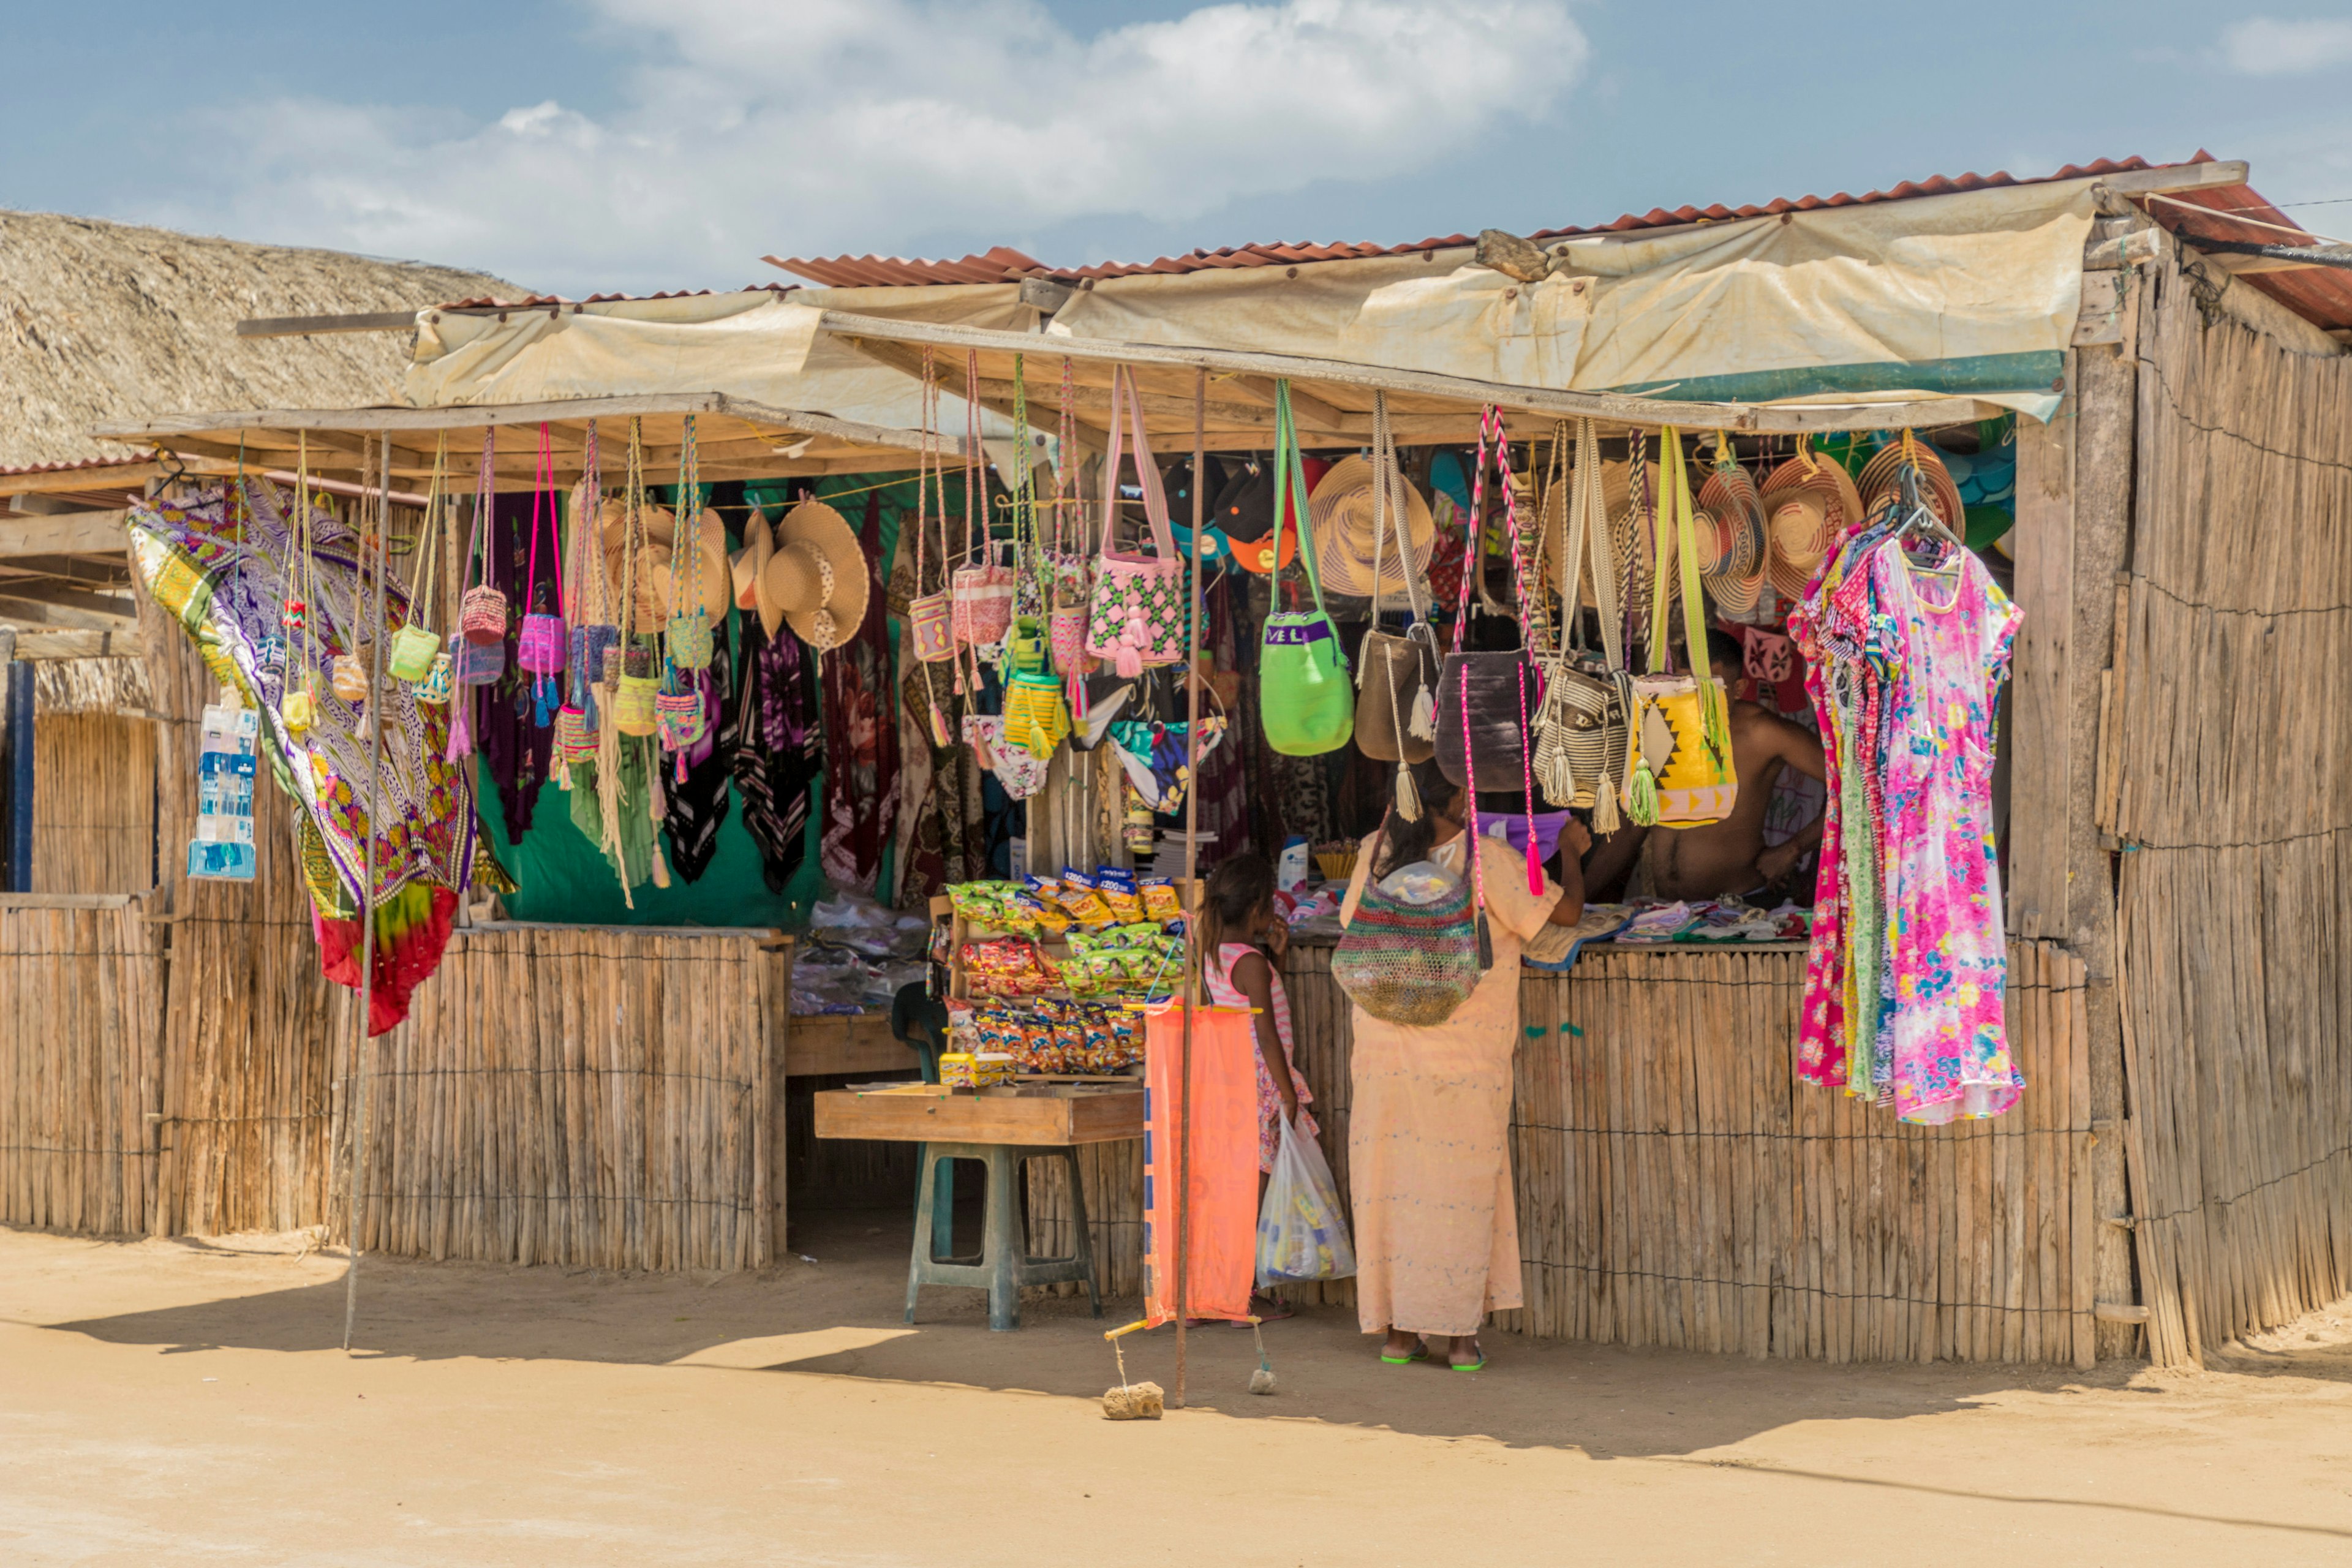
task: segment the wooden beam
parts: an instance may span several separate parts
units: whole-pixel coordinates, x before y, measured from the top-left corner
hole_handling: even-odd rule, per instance
[[[2074,618],[2074,405],[2070,402],[2059,419],[2044,425],[2021,420],[2017,426],[2014,547],[2016,601],[2023,615],[2017,633],[2011,694],[2008,918],[2011,932],[2028,939],[2068,936],[2069,816],[2074,802],[2072,650]]]
[[[51,579],[21,576],[0,578],[0,596],[17,604],[31,604],[106,618],[106,624],[121,619],[135,619],[136,606],[128,594],[117,596]],[[48,624],[79,625],[84,623],[54,621]],[[97,625],[96,629],[107,629],[105,625]]]
[[[131,571],[124,552],[118,551],[110,554],[43,555],[14,556],[0,560],[0,576],[17,577],[30,576],[58,578],[100,587],[114,587],[128,584]]]
[[[2127,290],[2120,342],[2071,351],[2067,377],[2074,426],[2073,447],[2074,624],[2069,638],[2072,781],[2076,786],[2063,805],[2068,830],[2068,927],[2058,934],[2084,963],[2091,1122],[2121,1125],[2126,1110],[2113,856],[2101,839],[2090,769],[2097,753],[2104,665],[2116,640],[2116,574],[2128,564],[2137,434],[2138,311],[2147,290]],[[2130,1214],[2124,1138],[2101,1136],[2088,1148],[2095,1219]],[[2132,1234],[2101,1224],[2094,1239],[2094,1295],[2112,1301],[2133,1299]],[[2093,1331],[2099,1360],[2133,1354],[2137,1337],[2128,1328],[2102,1324]]]
[[[33,627],[18,631],[16,641],[16,658],[20,660],[41,661],[94,658],[144,658],[144,641],[136,630],[108,629],[103,630]]]
[[[0,475],[0,497],[33,496],[47,492],[68,491],[77,493],[140,486],[149,479],[164,477],[171,471],[169,467],[143,458],[138,459],[60,469],[44,469]]]
[[[1332,433],[1368,437],[1370,432],[1370,415],[1345,412],[1294,385],[1291,389],[1291,405],[1299,426]],[[1241,374],[1217,379],[1261,401],[1268,410],[1274,406],[1276,395],[1276,382],[1267,378]]]
[[[128,548],[125,529],[126,510],[102,511],[82,511],[29,518],[0,520],[0,557],[120,552]]]
[[[418,311],[413,310],[347,314],[331,314],[240,320],[236,325],[235,336],[250,339],[341,333],[406,331],[415,329]]]
[[[1617,424],[1650,427],[1664,424],[1756,433],[1784,433],[1930,426],[1976,420],[2004,411],[1972,398],[1945,398],[1898,404],[1773,405],[1675,401],[1622,394],[1538,388],[1297,355],[1179,347],[1004,331],[939,323],[888,320],[826,310],[822,325],[840,341],[881,362],[919,375],[920,355],[908,344],[1066,357],[1075,360],[1250,374],[1302,383],[1387,391],[1459,404],[1474,411],[1488,405],[1556,417],[1591,416]],[[940,374],[949,374],[943,355]]]
[[[130,633],[136,630],[135,616],[89,613],[75,607],[48,604],[9,591],[0,591],[0,619],[31,626]]]
[[[2127,195],[2246,184],[2250,167],[2245,161],[2216,161],[2097,175],[2098,184],[2118,194]]]

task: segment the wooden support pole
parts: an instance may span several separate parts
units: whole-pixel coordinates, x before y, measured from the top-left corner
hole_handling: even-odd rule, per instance
[[[1177,1361],[1172,1404],[1181,1409],[1185,1404],[1188,1366],[1189,1264],[1190,1105],[1193,1083],[1194,1018],[1199,1005],[1202,955],[1200,943],[1201,896],[1197,881],[1197,808],[1199,795],[1199,662],[1202,606],[1202,542],[1205,527],[1203,471],[1205,460],[1206,370],[1196,371],[1194,446],[1190,483],[1192,505],[1186,669],[1187,759],[1185,881],[1190,902],[1185,920],[1186,959],[1182,1027],[1183,1093],[1178,1110],[1179,1179],[1175,1188],[1177,1227]]]
[[[375,847],[381,828],[383,742],[381,704],[385,640],[386,580],[389,569],[390,475],[393,447],[388,431],[382,436],[373,562],[374,591],[372,621],[371,673],[365,716],[370,733],[370,770],[360,904],[362,960],[353,1059],[352,1153],[347,1216],[348,1268],[342,1349],[349,1352],[353,1338],[366,1194],[369,1058],[375,902]]]
[[[2130,560],[2140,300],[2144,285],[2127,290],[2119,342],[2072,350],[2074,373],[2067,399],[2074,410],[2073,487],[2073,625],[2067,684],[2070,786],[2063,805],[2065,819],[2066,926],[2044,933],[2062,938],[2085,966],[2085,1012],[2092,1124],[2121,1127],[2127,1113],[2116,933],[2114,858],[2097,827],[2092,763],[2099,742],[2103,667],[2115,642],[2116,575]],[[2124,1303],[2134,1300],[2130,1232],[2104,1223],[2095,1226],[2094,1266],[2096,1300]],[[2099,1136],[2090,1148],[2094,1213],[2101,1220],[2129,1215],[2123,1137]],[[2139,1331],[2134,1325],[2102,1319],[2096,1326],[2096,1354],[2102,1359],[2133,1354]]]

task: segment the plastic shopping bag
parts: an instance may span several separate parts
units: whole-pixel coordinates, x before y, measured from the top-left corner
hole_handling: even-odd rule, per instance
[[[1318,1144],[1286,1120],[1281,1125],[1279,1147],[1263,1199],[1256,1234],[1256,1281],[1259,1286],[1353,1276],[1357,1264],[1331,1173]]]

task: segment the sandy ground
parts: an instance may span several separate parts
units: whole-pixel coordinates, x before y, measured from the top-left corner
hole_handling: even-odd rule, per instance
[[[813,1256],[761,1277],[677,1278],[365,1260],[357,1354],[341,1352],[344,1264],[283,1237],[113,1244],[0,1230],[0,1563],[1033,1563],[1055,1560],[1177,1564],[1859,1563],[2352,1563],[2352,1301],[2191,1375],[2112,1365],[2092,1378],[2013,1370],[1834,1368],[1492,1338],[1486,1373],[1380,1367],[1344,1313],[1311,1313],[1267,1330],[1281,1392],[1249,1397],[1250,1336],[1218,1327],[1194,1334],[1193,1406],[1156,1424],[1107,1424],[1097,1409],[1112,1359],[1078,1304],[1033,1306],[1020,1333],[989,1333],[975,1292],[928,1290],[923,1322],[902,1326],[904,1215],[819,1215],[795,1237]],[[1172,1382],[1173,1344],[1168,1332],[1130,1339],[1133,1375]]]

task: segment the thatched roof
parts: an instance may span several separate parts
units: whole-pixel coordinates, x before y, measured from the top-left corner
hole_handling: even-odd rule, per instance
[[[484,273],[320,250],[250,244],[70,216],[0,211],[0,467],[128,455],[124,447],[89,438],[88,427],[103,421],[198,409],[352,406],[400,402],[399,383],[408,363],[408,339],[396,331],[246,341],[233,335],[236,321],[246,318],[391,311],[478,295],[520,296],[520,287]]]

